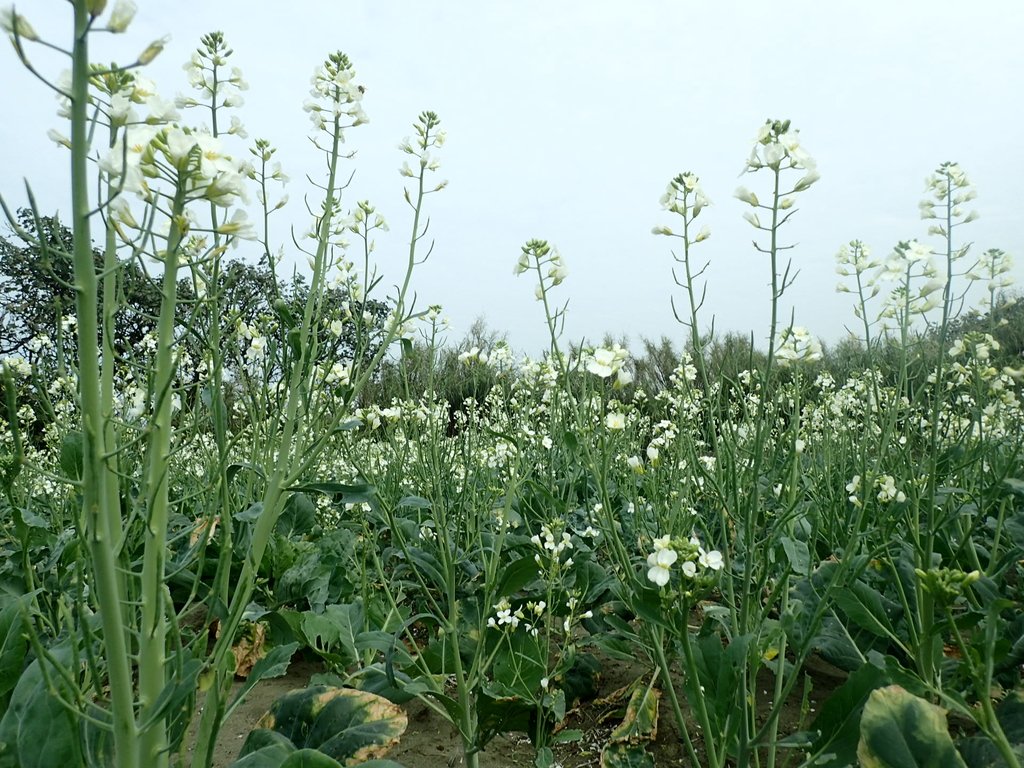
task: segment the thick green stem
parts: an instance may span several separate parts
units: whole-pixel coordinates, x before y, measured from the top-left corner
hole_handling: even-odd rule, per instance
[[[179,182],[171,208],[170,227],[166,245],[153,388],[155,400],[146,460],[147,525],[141,583],[141,627],[139,673],[140,704],[144,709],[156,703],[167,682],[166,658],[167,624],[164,600],[164,584],[169,502],[168,473],[171,448],[173,384],[176,367],[175,346],[175,310],[177,294],[178,251],[182,235],[179,222],[183,219],[185,200],[184,182]],[[141,758],[157,768],[169,765],[166,720],[157,717],[141,735],[140,744]]]
[[[117,763],[124,768],[141,768],[134,711],[134,691],[129,650],[126,640],[124,613],[126,605],[118,572],[114,536],[121,528],[120,507],[109,505],[108,484],[118,482],[103,458],[107,455],[103,417],[105,410],[102,393],[99,352],[97,344],[98,282],[94,264],[90,231],[90,209],[88,191],[88,152],[89,148],[88,93],[89,82],[88,29],[90,18],[86,0],[74,0],[74,41],[72,59],[71,123],[72,161],[71,171],[73,251],[77,317],[79,332],[79,393],[82,416],[83,453],[82,498],[85,533],[94,572],[93,589],[103,629],[111,702],[111,719]],[[106,366],[114,362],[104,359]]]

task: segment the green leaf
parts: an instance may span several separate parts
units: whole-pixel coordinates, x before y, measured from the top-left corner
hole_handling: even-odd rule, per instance
[[[243,746],[239,758],[231,764],[230,768],[279,768],[296,750],[295,745],[285,736],[270,729],[260,728],[250,732]]]
[[[332,758],[317,750],[307,748],[299,750],[291,754],[280,766],[280,768],[342,768],[342,763]]]
[[[287,490],[328,495],[343,503],[361,503],[373,501],[376,497],[376,488],[372,485],[364,483],[358,484],[347,484],[336,482],[321,482],[292,486]]]
[[[876,635],[890,639],[897,640],[896,635],[884,606],[883,599],[879,592],[862,581],[857,581],[847,588],[836,590],[835,595],[836,602],[849,619],[860,627]]]
[[[1006,478],[1002,481],[1009,489],[1013,493],[1024,496],[1024,480],[1013,478]]]
[[[285,744],[280,738],[267,736],[261,729],[270,729],[300,750],[315,751],[344,764],[356,764],[383,754],[395,744],[407,726],[407,717],[400,708],[383,698],[367,692],[327,686],[312,686],[305,689],[293,691],[275,701],[270,710],[257,724],[258,728],[249,735],[239,757]],[[329,766],[318,757],[319,762],[307,764],[313,766]],[[255,767],[264,763],[251,763]]]
[[[8,603],[0,613],[0,700],[16,687],[24,667],[25,658],[29,642],[23,633],[25,629],[23,612],[30,599],[30,595],[24,595]]]
[[[659,690],[648,686],[638,686],[633,692],[628,702],[623,720],[609,735],[609,742],[616,742],[634,744],[652,740],[657,736]]]
[[[59,463],[61,470],[65,477],[77,481],[82,475],[84,450],[83,435],[80,431],[70,431],[63,436],[61,443]]]
[[[57,691],[52,691],[48,686],[41,667],[41,661],[37,659],[26,668],[14,689],[8,709],[0,721],[0,767],[16,766],[20,768],[51,768],[64,765],[75,766],[82,764],[77,724],[57,697],[58,693],[67,700],[74,700],[55,668],[47,672]],[[66,643],[50,651],[57,664],[67,665],[71,662],[70,646]]]
[[[364,614],[361,602],[351,604],[329,605],[320,614],[309,611],[303,613],[301,628],[312,650],[333,663],[344,667],[356,663],[359,657],[356,639],[362,628],[364,620]]]
[[[857,748],[860,735],[860,721],[863,708],[871,692],[889,683],[890,679],[884,670],[872,664],[864,664],[853,672],[845,682],[828,697],[811,726],[811,731],[815,733],[811,747],[811,754],[819,756],[813,764],[818,768],[841,768],[855,764]]]
[[[285,676],[292,657],[299,647],[299,643],[293,642],[288,644],[272,648],[266,655],[256,661],[245,681],[232,700],[227,710],[228,715],[238,706],[259,681]]]
[[[263,502],[255,502],[246,509],[236,513],[235,512],[234,519],[244,522],[255,522],[262,515],[263,509]]]
[[[519,732],[529,734],[531,738],[535,735],[534,726],[534,719],[536,712],[536,704],[517,695],[498,695],[491,686],[486,686],[477,698],[478,727],[476,749],[482,749],[499,733]]]
[[[781,543],[793,572],[800,575],[804,576],[808,574],[810,565],[810,554],[806,542],[782,536]]]
[[[899,686],[893,685],[874,690],[869,697],[862,714],[860,730],[861,736],[857,754],[862,768],[968,768],[955,748],[949,733],[943,709],[911,694]]]
[[[417,496],[406,496],[399,501],[397,506],[401,508],[406,508],[429,509],[432,505],[430,501],[424,498]]]
[[[292,493],[288,498],[276,523],[275,530],[278,534],[288,537],[305,535],[313,530],[316,524],[316,507],[305,493]]]
[[[554,754],[550,747],[545,746],[538,749],[535,756],[534,763],[535,768],[552,768],[555,763]]]
[[[1018,689],[1009,693],[1000,703],[996,709],[997,719],[1008,740],[1013,744],[1024,745],[1024,691]]]
[[[501,572],[499,576],[497,589],[495,594],[500,597],[510,597],[530,583],[537,579],[540,573],[540,565],[531,557],[523,557],[508,564]]]
[[[1016,690],[1009,693],[996,709],[997,720],[1018,759],[1024,762],[1024,691]],[[1006,768],[1007,764],[994,742],[980,733],[978,735],[961,739],[957,743],[957,748],[969,768]]]
[[[613,743],[606,746],[602,751],[600,764],[601,768],[655,768],[655,763],[653,758],[643,745],[634,745],[618,743]]]

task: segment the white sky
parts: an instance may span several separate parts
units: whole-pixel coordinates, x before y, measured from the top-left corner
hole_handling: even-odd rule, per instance
[[[263,2],[236,0],[161,2],[140,0],[140,11],[126,37],[96,37],[94,59],[129,61],[151,40],[170,33],[172,41],[147,72],[167,97],[188,88],[181,67],[204,32],[222,30],[251,86],[240,114],[251,136],[270,138],[288,175],[291,203],[277,219],[276,241],[291,249],[288,226],[306,227],[301,198],[312,190],[304,175],[321,179],[322,161],[306,140],[310,125],[302,107],[314,67],[331,51],[342,50],[354,61],[371,124],[348,132],[348,148],[358,150],[347,205],[368,198],[388,218],[392,231],[378,240],[377,256],[389,283],[399,280],[410,222],[397,169],[405,158],[396,148],[421,110],[434,110],[449,133],[438,177],[451,181],[448,189],[427,199],[436,252],[413,278],[420,302],[444,304],[457,340],[479,314],[523,351],[538,352],[545,344],[545,324],[529,278],[511,275],[521,244],[536,236],[559,246],[571,273],[556,293],[570,299],[567,334],[596,341],[607,331],[632,337],[686,336],[671,316],[671,249],[677,241],[649,234],[653,224],[674,224],[657,202],[670,178],[683,171],[697,172],[713,204],[700,217],[713,234],[695,253],[711,262],[704,322],[765,337],[769,310],[768,263],[749,244],[755,232],[740,218],[746,207],[731,195],[741,182],[767,198],[768,174],[738,178],[758,127],[767,117],[792,119],[823,177],[800,201],[800,212],[783,232],[800,276],[783,303],[796,308],[796,322],[832,342],[854,321],[848,295],[835,294],[834,254],[842,243],[859,237],[882,256],[900,239],[928,239],[917,209],[925,178],[942,160],[958,161],[978,187],[980,219],[961,230],[975,242],[973,254],[998,246],[1017,257],[1017,277],[1024,277],[1020,200],[1024,4],[1017,0],[848,0],[731,1],[449,0],[421,3],[374,0]],[[9,109],[0,124],[0,191],[12,207],[25,204],[21,178],[29,178],[44,211],[67,210],[67,154],[45,138],[46,129],[60,126],[50,93],[24,71],[9,48],[0,54],[0,85]],[[65,43],[70,27],[70,6],[59,0],[23,0],[17,7],[49,41]],[[39,67],[55,75],[65,64],[39,53]],[[199,111],[186,111],[184,121],[199,120]]]

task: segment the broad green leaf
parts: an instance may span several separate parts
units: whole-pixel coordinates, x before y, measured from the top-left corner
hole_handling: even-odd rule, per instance
[[[83,436],[80,431],[70,431],[63,436],[60,449],[59,466],[64,476],[72,480],[78,480],[82,474],[84,450]]]
[[[275,525],[275,531],[279,534],[286,537],[297,536],[302,536],[312,531],[316,524],[316,508],[306,493],[292,493],[288,498]]]
[[[811,754],[818,756],[814,763],[817,768],[841,768],[855,764],[857,748],[860,736],[860,720],[864,705],[872,691],[891,682],[885,671],[872,664],[864,664],[853,672],[845,682],[828,697],[811,726],[811,732],[815,734],[810,749]]]
[[[50,670],[48,674],[58,687],[57,691],[51,691],[44,678],[40,660],[35,660],[25,669],[13,691],[8,709],[0,721],[0,768],[52,768],[56,766],[76,766],[82,764],[77,723],[54,694],[58,693],[66,699],[74,700],[56,670]],[[69,664],[72,658],[69,645],[65,644],[51,650],[52,657],[58,664]]]
[[[335,497],[335,500],[345,503],[358,503],[374,501],[376,497],[376,488],[372,485],[364,483],[348,484],[337,482],[321,482],[292,486],[287,490],[311,493],[318,493]]]
[[[343,764],[319,751],[314,749],[305,748],[297,751],[291,754],[284,762],[280,764],[280,768],[342,768]]]
[[[857,753],[862,768],[966,768],[950,737],[943,709],[911,694],[899,686],[893,685],[872,691],[863,710],[860,729],[861,736]]]
[[[282,736],[299,750],[314,750],[344,764],[356,764],[382,755],[396,743],[407,726],[407,717],[400,708],[383,698],[363,691],[325,686],[313,686],[305,689],[293,691],[275,701],[270,710],[257,724],[257,730],[252,732],[243,747],[241,757],[283,743],[280,739],[260,733],[260,729],[269,729]],[[308,765],[331,765],[321,762]]]
[[[635,745],[619,743],[608,744],[602,751],[600,768],[655,768],[655,763],[653,758],[643,745]]]
[[[511,562],[503,568],[499,576],[497,589],[495,594],[501,597],[510,597],[539,577],[540,565],[531,557],[524,557]]]
[[[896,635],[884,606],[883,598],[875,589],[863,582],[857,581],[845,589],[835,591],[836,602],[845,614],[858,626],[876,635],[896,640]]]
[[[260,728],[250,732],[243,746],[239,758],[232,763],[230,768],[279,768],[296,750],[295,745],[285,736],[270,729]]]
[[[227,710],[228,715],[243,701],[245,697],[255,686],[261,680],[280,677],[286,674],[292,657],[299,647],[299,643],[293,642],[285,645],[274,647],[264,656],[256,661],[243,684],[236,694]]]
[[[398,503],[397,507],[411,508],[428,509],[432,506],[430,501],[422,497],[410,495],[402,498]]]
[[[810,554],[806,542],[786,537],[782,537],[781,543],[792,570],[796,575],[807,576],[810,565]]]
[[[623,721],[609,734],[609,741],[634,744],[646,741],[653,741],[657,737],[659,690],[648,686],[638,686],[633,692],[627,705]]]
[[[536,705],[533,701],[514,695],[499,695],[492,686],[486,686],[477,699],[478,732],[476,748],[483,749],[497,734],[513,732],[526,733],[533,737],[534,733],[534,719],[536,715]]]
[[[15,688],[22,673],[29,640],[24,635],[24,624],[23,611],[31,596],[25,595],[11,601],[0,612],[0,701]]]
[[[345,666],[355,663],[360,658],[356,641],[357,636],[362,630],[364,615],[361,603],[338,605],[328,605],[322,613],[304,612],[301,627],[304,634],[311,648],[333,663]]]

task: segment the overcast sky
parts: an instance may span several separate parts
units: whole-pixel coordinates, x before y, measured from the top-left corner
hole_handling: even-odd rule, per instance
[[[697,173],[713,204],[700,217],[713,234],[695,253],[711,262],[704,323],[765,337],[769,310],[768,263],[749,244],[755,232],[740,218],[746,207],[731,196],[741,182],[767,198],[768,174],[738,178],[758,128],[767,117],[792,119],[823,178],[799,199],[800,212],[782,232],[800,276],[783,303],[796,308],[796,323],[833,342],[854,322],[848,295],[835,294],[834,255],[841,244],[858,237],[884,256],[899,239],[928,238],[917,209],[926,177],[941,161],[957,160],[977,186],[980,219],[961,230],[975,242],[974,253],[997,246],[1016,256],[1018,278],[1024,277],[1024,230],[1020,204],[1024,4],[1017,0],[818,0],[703,2],[568,0],[389,2],[382,0],[259,2],[236,0],[162,2],[139,0],[139,14],[125,37],[97,37],[94,59],[129,61],[151,40],[169,33],[172,41],[147,72],[166,97],[188,89],[181,68],[205,31],[223,30],[251,87],[240,114],[251,136],[270,139],[288,175],[291,202],[277,221],[277,243],[290,244],[289,226],[307,227],[301,200],[311,189],[304,175],[321,178],[322,161],[306,140],[310,125],[302,107],[314,68],[329,53],[341,49],[353,59],[371,123],[348,132],[348,147],[357,151],[347,204],[369,198],[388,218],[392,231],[378,242],[379,267],[398,281],[410,223],[397,170],[405,157],[396,148],[420,110],[435,110],[449,134],[439,175],[450,188],[428,199],[435,253],[413,278],[420,302],[443,304],[457,340],[478,315],[524,351],[537,352],[545,343],[545,323],[530,279],[511,275],[521,244],[534,237],[557,244],[571,273],[558,292],[569,300],[568,337],[686,335],[672,318],[671,240],[650,234],[653,225],[674,223],[657,202],[669,180],[683,170]],[[45,138],[47,128],[61,128],[51,94],[24,71],[9,48],[0,55],[0,83],[8,105],[0,127],[0,193],[15,207],[25,202],[21,179],[27,176],[44,211],[67,210],[67,154]],[[17,7],[47,39],[64,44],[70,28],[69,5],[59,0],[23,0]],[[40,54],[39,66],[55,75],[65,64]]]

